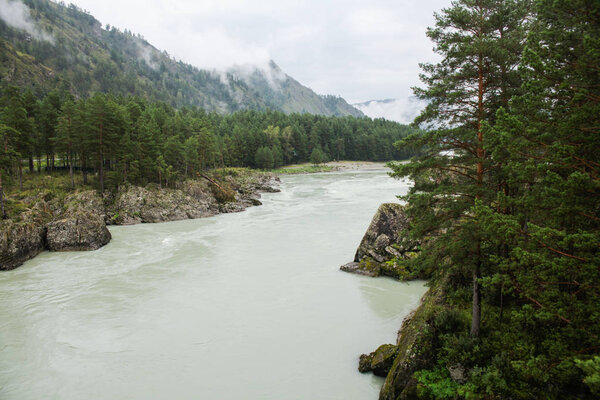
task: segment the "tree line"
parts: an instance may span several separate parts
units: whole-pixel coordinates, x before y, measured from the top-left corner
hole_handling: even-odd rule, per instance
[[[23,172],[51,172],[58,169],[69,169],[74,187],[74,173],[80,173],[84,184],[88,184],[88,174],[97,175],[99,191],[126,183],[143,185],[152,182],[168,185],[201,169],[220,167],[246,167],[266,169],[276,168],[287,164],[307,162],[321,163],[327,160],[359,160],[382,161],[407,158],[413,153],[394,149],[393,143],[412,132],[413,128],[381,119],[345,117],[328,117],[305,114],[286,114],[274,111],[242,111],[228,115],[209,113],[197,108],[183,108],[178,110],[165,103],[147,101],[139,97],[127,97],[98,93],[88,99],[75,99],[70,93],[53,90],[39,99],[30,91],[9,85],[0,92],[0,139],[4,150],[0,158],[0,167],[3,175],[22,185]]]
[[[399,149],[417,148],[423,152],[409,164],[394,166],[396,177],[410,176],[416,184],[405,198],[413,221],[411,233],[415,238],[427,238],[412,267],[437,271],[438,279],[443,279],[450,308],[439,314],[424,350],[434,360],[415,373],[423,398],[596,398],[600,393],[600,89],[600,10],[598,1],[458,0],[435,16],[437,25],[427,31],[443,61],[423,65],[422,86],[415,93],[429,104],[414,123],[426,131],[402,140]],[[464,379],[454,379],[449,371],[454,368],[464,371]]]

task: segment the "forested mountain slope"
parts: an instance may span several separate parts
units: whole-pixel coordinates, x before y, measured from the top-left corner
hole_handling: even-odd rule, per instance
[[[185,106],[197,106],[209,111],[228,113],[243,109],[264,110],[269,108],[289,113],[294,112],[338,116],[350,115],[363,116],[362,112],[351,106],[342,98],[331,96],[321,96],[289,77],[272,61],[267,71],[258,69],[243,72],[239,69],[222,72],[202,70],[174,59],[167,52],[156,49],[142,37],[127,30],[121,31],[108,25],[104,27],[91,15],[75,6],[43,0],[24,0],[23,3],[9,1],[0,19],[0,86],[13,85],[32,88],[38,97],[53,88],[65,89],[79,97],[87,97],[98,91],[126,95],[137,95],[153,101],[163,101],[177,108]]]

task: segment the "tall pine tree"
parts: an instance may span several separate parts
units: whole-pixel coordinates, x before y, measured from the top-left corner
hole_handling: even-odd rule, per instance
[[[514,66],[518,64],[526,30],[524,26],[530,13],[528,0],[459,0],[436,16],[436,27],[428,30],[428,35],[435,44],[435,51],[444,58],[438,64],[421,64],[424,73],[420,76],[426,87],[415,89],[415,94],[429,104],[414,123],[429,129],[425,133],[410,136],[400,146],[400,150],[409,147],[418,147],[423,154],[407,165],[395,165],[393,175],[397,177],[409,176],[416,182],[405,199],[409,202],[408,212],[414,217],[412,233],[416,238],[430,237],[417,262],[424,268],[445,264],[457,274],[470,274],[472,283],[472,313],[471,334],[478,337],[481,323],[481,294],[480,281],[483,271],[490,267],[487,261],[486,244],[482,242],[479,222],[471,210],[477,203],[491,204],[498,189],[494,173],[496,166],[485,148],[486,135],[489,126],[494,124],[496,111],[513,93],[520,81]]]

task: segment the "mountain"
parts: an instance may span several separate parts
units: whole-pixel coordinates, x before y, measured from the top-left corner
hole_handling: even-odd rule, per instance
[[[78,97],[86,97],[97,91],[126,95],[135,94],[156,101],[163,101],[175,107],[194,106],[221,113],[228,113],[243,109],[265,110],[270,109],[292,112],[342,116],[346,115],[363,116],[361,112],[339,97],[319,95],[287,75],[272,61],[267,69],[236,67],[224,72],[204,70],[176,60],[165,51],[160,51],[139,35],[102,24],[91,15],[72,4],[68,6],[47,0],[0,0],[0,87],[11,84],[31,88],[39,95],[53,88],[68,90]]]
[[[424,107],[424,103],[416,98],[412,96],[405,99],[395,99],[373,100],[365,101],[367,102],[353,104],[353,106],[361,111],[366,115],[372,118],[384,118],[389,120],[407,124],[411,123],[414,119]]]

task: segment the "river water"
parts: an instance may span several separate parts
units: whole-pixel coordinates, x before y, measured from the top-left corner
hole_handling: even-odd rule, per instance
[[[395,195],[407,192],[407,184],[389,178],[383,169],[282,177],[281,193],[263,194],[263,205],[243,212],[204,219],[111,228],[112,242],[95,252],[55,253],[45,252],[16,270],[0,273],[0,400],[54,399],[160,399],[253,400],[376,399],[383,380],[357,371],[358,354],[372,351],[381,343],[392,343],[403,318],[416,304],[425,290],[423,282],[401,283],[385,278],[369,278],[340,272],[338,266],[353,259],[354,252],[380,202],[397,201]]]

